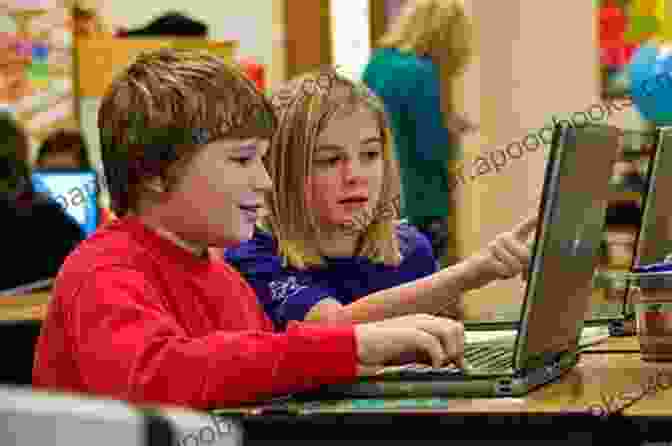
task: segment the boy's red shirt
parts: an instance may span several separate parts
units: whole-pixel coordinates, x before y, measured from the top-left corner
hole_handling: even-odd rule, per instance
[[[219,259],[200,259],[157,234],[133,217],[124,217],[97,231],[70,255],[59,272],[37,347],[33,373],[34,387],[104,396],[139,403],[175,404],[200,409],[215,408],[313,388],[318,385],[352,380],[356,375],[356,347],[353,327],[293,323],[284,333],[275,333],[253,291],[235,270]]]

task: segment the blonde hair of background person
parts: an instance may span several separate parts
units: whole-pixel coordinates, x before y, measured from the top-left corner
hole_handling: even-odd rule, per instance
[[[472,36],[472,26],[465,13],[463,0],[409,0],[405,4],[400,13],[390,26],[388,31],[378,40],[378,48],[395,48],[404,53],[414,53],[418,56],[429,56],[437,63],[440,71],[441,101],[445,124],[448,129],[467,126],[465,122],[456,123],[454,96],[454,80],[468,64],[473,53]]]
[[[264,220],[278,241],[280,256],[284,258],[289,266],[301,269],[325,265],[319,250],[320,237],[333,235],[323,233],[306,201],[306,184],[313,166],[313,156],[317,147],[317,138],[333,115],[355,109],[364,101],[373,113],[381,131],[383,168],[383,182],[379,197],[379,203],[390,203],[394,200],[399,181],[397,165],[392,147],[393,143],[382,104],[363,84],[357,84],[333,71],[329,88],[323,88],[311,95],[304,93],[304,86],[312,82],[317,86],[320,73],[308,73],[294,79],[274,95],[273,104],[280,118],[279,128],[273,139],[266,165],[273,180],[273,192],[269,198],[270,215]],[[359,255],[391,265],[399,265],[401,259],[398,240],[395,235],[396,217],[392,212],[382,212],[362,230],[350,236],[361,237]],[[283,105],[283,99],[299,97],[292,102]]]

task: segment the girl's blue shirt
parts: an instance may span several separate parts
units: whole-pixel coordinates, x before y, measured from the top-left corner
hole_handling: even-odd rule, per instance
[[[303,320],[311,308],[323,299],[332,298],[345,305],[375,292],[400,285],[429,275],[437,271],[438,267],[429,242],[425,236],[412,226],[402,223],[397,228],[396,234],[399,240],[402,260],[399,266],[395,267],[373,262],[369,258],[357,257],[335,257],[325,258],[327,266],[302,270],[283,266],[282,260],[277,254],[277,244],[272,235],[257,227],[252,239],[234,248],[230,248],[225,251],[225,260],[242,274],[255,291],[268,316],[272,319],[278,329],[283,329],[289,320]]]

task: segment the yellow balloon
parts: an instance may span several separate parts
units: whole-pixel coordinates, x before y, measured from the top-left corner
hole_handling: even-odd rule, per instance
[[[665,14],[666,8],[669,13],[672,13],[672,2],[668,0],[657,0],[658,4],[656,10],[656,17],[658,18],[660,25],[660,33],[663,40],[668,40],[672,39],[672,18]],[[671,4],[665,5],[669,2]]]
[[[660,4],[664,2],[664,0],[634,0],[632,14],[636,16],[657,16],[657,10]]]

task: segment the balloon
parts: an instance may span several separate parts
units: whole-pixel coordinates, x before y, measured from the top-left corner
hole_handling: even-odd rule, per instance
[[[633,104],[645,119],[653,122],[657,126],[667,126],[672,125],[672,46],[663,46],[650,42],[640,47],[633,56],[628,68],[628,72],[631,84],[630,89]]]

